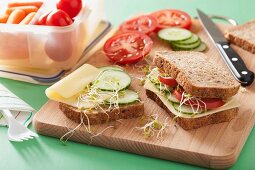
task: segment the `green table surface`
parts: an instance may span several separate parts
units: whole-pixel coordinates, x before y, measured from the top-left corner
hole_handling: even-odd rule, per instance
[[[9,142],[7,138],[7,128],[0,126],[0,169],[60,169],[86,169],[97,170],[107,169],[111,170],[130,169],[152,170],[171,169],[181,170],[188,169],[202,169],[198,167],[174,162],[151,158],[133,154],[92,146],[72,142],[68,142],[67,146],[62,145],[58,139],[40,135],[36,140],[32,140],[20,143]],[[106,18],[115,25],[118,25],[120,22],[133,15],[145,12],[151,12],[159,9],[170,8],[181,9],[196,17],[196,8],[199,8],[210,14],[215,14],[228,16],[236,19],[239,23],[243,23],[255,17],[254,12],[255,0],[167,0],[105,0]],[[0,82],[36,109],[38,109],[48,100],[43,91],[48,87],[4,79],[0,79]],[[236,163],[230,169],[242,169],[244,170],[255,169],[255,130],[253,129]],[[33,128],[30,124],[32,130]]]

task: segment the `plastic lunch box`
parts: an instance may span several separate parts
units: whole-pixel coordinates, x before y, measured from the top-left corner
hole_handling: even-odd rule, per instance
[[[100,13],[103,11],[97,7],[101,0],[97,0],[97,4],[95,4],[95,0],[84,0],[82,5],[84,5],[81,11],[75,19],[73,24],[64,27],[48,26],[30,25],[8,24],[4,24],[0,23],[0,65],[5,65],[17,67],[23,67],[39,69],[69,69],[79,60],[84,49],[88,43],[93,33],[93,30],[100,21],[101,19]],[[42,0],[44,3],[37,13],[35,17],[32,21],[40,17],[41,14],[56,8],[56,0]],[[4,13],[8,2],[15,1],[23,1],[21,0],[0,0],[0,13]],[[22,0],[26,2],[30,0]],[[89,9],[93,7],[97,9]]]

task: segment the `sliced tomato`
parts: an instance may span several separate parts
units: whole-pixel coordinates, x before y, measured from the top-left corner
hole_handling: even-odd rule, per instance
[[[120,32],[138,32],[146,34],[148,34],[154,31],[157,27],[157,19],[150,15],[143,15],[138,17],[137,17],[124,22],[124,23],[121,24],[119,30],[120,28]]]
[[[188,100],[185,102],[183,102],[187,105],[198,106],[203,107],[207,109],[214,109],[224,105],[225,103],[224,101],[218,98],[203,98],[199,100],[192,99]],[[184,91],[174,89],[176,90],[173,91],[173,95],[180,101],[184,101],[186,98],[187,97],[183,96]]]
[[[135,63],[141,60],[142,59],[151,51],[153,42],[152,41],[150,37],[144,34],[140,33],[134,33],[130,32],[128,33],[124,33],[116,35],[107,40],[105,44],[104,45],[103,49],[107,57],[114,62],[120,64],[128,64]]]
[[[158,78],[161,83],[165,84],[170,87],[176,87],[178,84],[176,80],[174,78],[170,77],[164,77],[160,75],[159,74]]]
[[[178,27],[186,29],[189,29],[191,25],[191,17],[185,12],[180,10],[170,9],[166,9],[168,10],[163,10],[157,11],[151,14],[153,16],[157,19],[158,24],[157,31],[158,31],[161,29],[171,27]]]

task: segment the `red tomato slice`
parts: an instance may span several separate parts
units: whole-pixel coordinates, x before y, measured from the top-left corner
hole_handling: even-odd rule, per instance
[[[193,100],[191,99],[186,101],[185,104],[194,106],[198,106],[203,107],[207,109],[212,109],[217,108],[224,105],[225,103],[225,102],[218,98],[201,98],[203,99],[199,99],[202,101],[198,101],[193,99]],[[180,101],[182,101],[186,98],[184,97],[182,97],[182,95],[184,91],[180,91],[179,89],[179,91],[175,89],[173,92],[174,96]]]
[[[82,8],[82,0],[59,0],[57,3],[57,9],[60,9],[66,12],[70,17],[71,18],[72,18],[78,15],[79,11],[80,12]]]
[[[107,40],[105,44],[103,49],[107,57],[114,62],[118,63],[119,64],[128,64],[135,63],[139,61],[151,51],[153,42],[152,41],[150,37],[144,34],[140,33],[134,33],[128,32],[130,33],[124,33],[116,35]]]
[[[173,27],[178,27],[182,28],[189,29],[191,25],[191,17],[185,12],[178,10],[170,9],[168,10],[162,10],[155,12],[150,15],[154,16],[157,19],[158,25],[157,31],[164,28]]]
[[[65,26],[70,25],[74,22],[72,20],[67,13],[61,10],[53,10],[52,13],[51,11],[47,17],[46,21],[46,25],[53,26]]]
[[[148,34],[154,31],[157,27],[157,21],[153,16],[147,15],[144,15],[137,17],[124,22],[124,23],[121,24],[119,29],[120,29],[121,32],[138,32],[146,34]]]
[[[159,74],[158,78],[161,83],[165,84],[170,87],[176,87],[178,84],[176,80],[174,78],[170,77],[164,77],[160,75]]]

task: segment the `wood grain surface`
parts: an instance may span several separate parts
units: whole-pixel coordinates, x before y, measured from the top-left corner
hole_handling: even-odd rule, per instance
[[[221,169],[229,167],[235,163],[246,140],[254,125],[255,119],[254,109],[255,89],[255,83],[249,87],[241,90],[238,94],[238,98],[241,104],[240,110],[236,118],[229,122],[211,125],[194,130],[185,131],[180,127],[171,119],[168,120],[169,125],[162,139],[158,139],[154,137],[146,139],[140,131],[134,130],[139,124],[139,119],[122,120],[117,122],[112,122],[101,125],[96,125],[91,127],[94,134],[102,132],[101,134],[92,138],[93,134],[88,133],[84,126],[80,126],[73,133],[66,136],[70,140],[79,142],[138,154],[163,159],[196,165],[206,167]],[[58,109],[58,103],[53,101],[48,101],[38,112],[34,118],[33,124],[38,133],[49,136],[59,138],[71,130],[75,128],[78,124],[71,121]],[[158,114],[162,121],[169,115],[151,100],[146,97],[144,88],[138,85],[139,81],[138,78],[143,76],[139,68],[146,63],[142,62],[138,64],[124,67],[133,77],[132,88],[140,92],[140,95],[145,104],[145,115]],[[192,30],[195,33],[199,34],[202,40],[205,41],[209,48],[207,52],[208,56],[208,60],[213,60],[227,68],[220,56],[201,27],[197,20],[194,20]],[[112,65],[104,55],[101,49],[91,56],[87,63],[98,66]],[[232,46],[243,58],[249,69],[255,72],[255,55],[245,51],[235,46]],[[153,39],[155,39],[154,48],[151,54],[151,57],[156,50],[171,50],[168,45],[158,41],[154,34]],[[225,30],[228,26],[220,25],[221,29]],[[105,130],[109,126],[113,127]],[[149,56],[147,59],[152,60]]]

